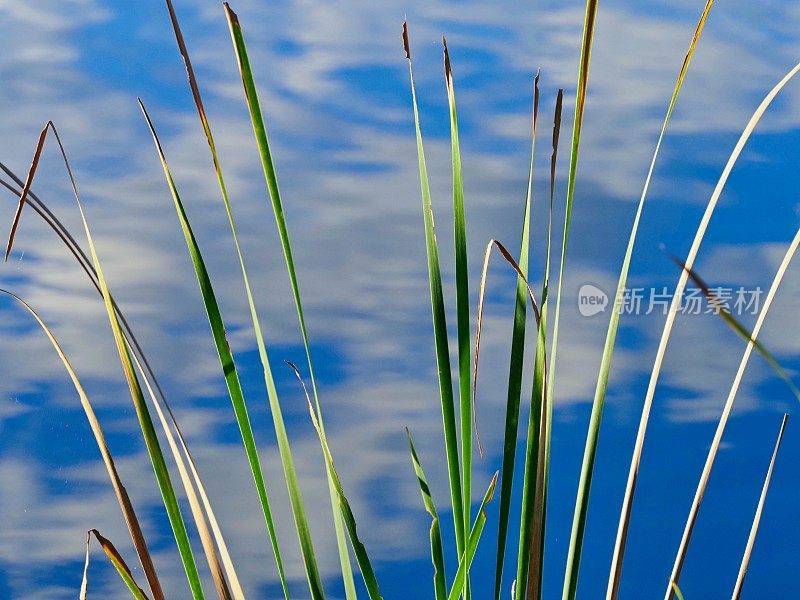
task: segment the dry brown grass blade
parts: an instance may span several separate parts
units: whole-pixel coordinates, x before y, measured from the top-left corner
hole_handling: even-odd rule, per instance
[[[788,420],[789,416],[786,412],[783,417],[779,432],[762,489],[749,536],[732,596],[732,600],[739,600],[745,577],[748,569],[751,556],[767,495],[774,467]]]
[[[78,394],[82,406],[97,444],[135,548],[154,597],[157,600],[164,600],[164,596],[139,522],[126,490],[118,474],[101,426],[88,397],[72,366],[54,335],[35,310],[24,300],[10,291],[0,289],[2,293],[8,294],[30,313],[45,333],[65,367]]]
[[[489,262],[493,248],[497,248],[501,255],[512,267],[525,284],[530,298],[537,327],[540,320],[540,311],[533,291],[524,273],[520,268],[517,262],[501,242],[493,239],[488,242],[485,252],[479,289],[479,299],[476,328],[475,347],[473,366],[472,394],[474,427],[480,455],[483,456],[484,452],[478,431],[476,407],[476,394],[479,357],[486,284]]]
[[[24,200],[51,228],[67,247],[89,279],[96,291],[102,296],[102,291],[93,264],[69,231],[41,199],[30,189]],[[124,330],[126,339],[137,355],[163,402],[168,406],[167,400],[154,371],[123,313],[112,297],[112,303]],[[0,169],[19,186],[19,190],[1,178],[0,184],[7,189],[18,198],[22,197],[22,190],[24,183],[15,173],[0,161]]]
[[[50,123],[49,120],[45,125],[40,133],[37,144],[28,174],[21,193],[19,202],[13,218],[5,253],[5,260],[7,261],[10,254],[15,236],[27,195],[33,182],[45,141]]]
[[[87,600],[88,586],[88,571],[90,559],[90,542],[93,534],[103,550],[133,595],[138,600],[148,600],[145,593],[134,580],[131,570],[112,543],[95,529],[91,529],[87,532],[86,549],[86,554],[82,582],[79,595],[79,600]]]
[[[160,402],[144,372],[137,356],[131,352],[134,363],[141,374],[150,399],[155,409],[177,467],[181,481],[188,498],[190,508],[212,576],[216,590],[220,600],[244,600],[244,596],[228,553],[226,546],[198,472],[176,420],[170,408],[166,407],[180,443],[179,447]],[[220,557],[214,544],[215,537],[224,552],[226,571],[231,578],[231,584],[234,588],[234,594],[232,595],[220,562]],[[205,516],[208,515],[215,535],[213,539]],[[202,505],[192,482],[192,478],[200,491],[202,498]],[[191,479],[186,465],[187,460],[191,471]],[[181,450],[186,454],[186,462]]]
[[[209,521],[233,592],[233,599],[244,600],[244,595],[219,526],[196,466],[190,453],[175,416],[145,355],[122,312],[112,299],[116,311],[124,330],[126,340],[133,350],[132,355],[137,368],[146,384],[151,400],[157,411],[181,476],[200,535],[218,593],[221,598],[231,598],[230,593],[219,568],[219,560],[212,542],[209,546],[208,527],[202,519],[202,512],[196,512],[199,505],[190,481],[184,476],[188,473],[176,445],[169,426],[163,416],[163,411],[157,398],[163,403],[187,460],[190,471]],[[54,231],[64,243],[87,275],[98,293],[102,294],[95,270],[89,259],[69,232],[60,221],[30,189],[23,199],[23,193],[4,181],[0,180],[1,184],[18,197],[22,198]],[[22,187],[22,181],[7,167],[0,162],[0,168],[16,183]]]

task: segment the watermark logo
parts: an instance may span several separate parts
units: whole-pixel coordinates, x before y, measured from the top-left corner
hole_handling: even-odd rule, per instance
[[[717,287],[705,290],[694,288],[685,289],[678,303],[673,307],[673,294],[667,287],[653,288],[624,288],[617,299],[613,309],[624,315],[649,315],[654,313],[666,315],[671,308],[677,312],[688,315],[715,314],[726,313],[739,316],[748,314],[754,315],[759,312],[763,291],[760,287],[750,288]],[[609,309],[609,296],[605,291],[593,284],[585,283],[578,289],[578,310],[583,317],[591,317]]]
[[[578,291],[578,308],[581,315],[585,317],[590,317],[605,311],[609,301],[608,296],[603,290],[592,284],[583,284]]]

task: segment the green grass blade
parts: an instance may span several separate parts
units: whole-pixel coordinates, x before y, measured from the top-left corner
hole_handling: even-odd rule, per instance
[[[207,119],[199,89],[187,48],[171,0],[166,0],[177,43],[186,68],[191,91],[211,154],[213,164],[229,223],[240,266],[258,350],[263,370],[273,423],[286,482],[307,577],[313,598],[322,598],[323,589],[304,505],[279,400],[247,271],[228,195],[211,129]]]
[[[99,449],[122,513],[144,572],[156,600],[164,600],[163,594],[142,529],[126,489],[122,483],[106,441],[102,428],[89,399],[77,375],[63,350],[52,332],[34,309],[25,301],[13,293],[0,288],[0,292],[7,294],[24,307],[34,318],[45,333],[65,367],[76,390]]]
[[[460,424],[462,473],[463,530],[465,540],[469,534],[471,517],[472,437],[472,423],[474,418],[473,399],[471,395],[471,381],[470,302],[469,295],[466,229],[462,170],[459,141],[456,105],[452,69],[446,40],[443,36],[445,77],[450,117],[453,195],[455,272],[458,356]],[[464,581],[464,597],[468,599],[469,565],[467,563]],[[478,444],[482,456],[483,452],[478,437]]]
[[[554,379],[560,316],[561,293],[569,235],[577,170],[580,144],[588,81],[595,22],[599,0],[587,0],[579,66],[578,82],[577,86],[567,186],[567,192],[561,255],[555,313],[551,347],[549,379],[547,383],[548,397],[553,398],[555,380]]]
[[[132,397],[147,449],[152,464],[191,590],[194,600],[200,600],[204,598],[202,587],[186,528],[156,432],[135,371],[130,350],[123,332],[106,282],[102,270],[69,163],[66,152],[54,125],[50,121],[49,125],[55,135],[70,181],[79,211],[97,276],[120,359]]]
[[[175,185],[155,130],[141,99],[139,102],[155,145],[174,203],[188,249],[197,277],[216,347],[251,470],[265,519],[285,597],[289,597],[281,556],[262,470],[247,408],[215,294],[206,267]]]
[[[727,398],[700,477],[677,553],[670,578],[671,582],[678,582],[689,544],[706,488],[738,390],[753,349],[757,347],[759,334],[781,283],[790,264],[800,245],[800,230],[798,230],[787,250],[776,272],[752,332],[746,334],[748,342],[733,381]]]
[[[673,582],[672,586],[675,594],[678,600],[684,600],[683,594],[677,584]]]
[[[580,61],[573,127],[566,203],[559,275],[551,347],[549,379],[547,383],[547,397],[552,404],[554,400],[555,375],[563,281],[572,212],[580,143],[588,80],[594,29],[598,4],[598,0],[587,0]],[[564,600],[574,600],[578,565],[575,545],[571,542],[568,554],[566,572],[562,596]],[[549,441],[546,436],[545,443]]]
[[[538,586],[538,596],[541,596],[545,539],[548,488],[549,480],[550,446],[553,408],[551,402],[546,402],[547,328],[547,315],[550,279],[552,235],[552,221],[557,157],[559,144],[563,102],[563,89],[559,89],[555,103],[550,168],[550,201],[549,205],[542,302],[541,322],[537,334],[537,344],[534,371],[534,382],[540,382],[534,390],[535,397],[542,406],[539,410],[541,420],[540,429],[544,441],[541,460],[543,462],[541,484],[541,488],[538,501],[541,505],[541,519],[535,530],[539,538],[539,554],[530,553],[531,564],[536,566],[536,570],[529,568],[528,592],[533,584]],[[532,574],[538,570],[538,581],[534,581]]]
[[[789,414],[784,414],[777,439],[764,482],[744,553],[740,567],[732,596],[732,600],[739,600],[744,581],[758,530],[770,483],[774,467],[788,420]],[[683,600],[680,596],[678,600]]]
[[[547,399],[546,381],[547,363],[546,341],[552,231],[552,222],[557,154],[560,133],[563,90],[559,90],[555,104],[550,175],[550,197],[541,314],[537,324],[537,337],[531,398],[531,407],[526,438],[526,446],[517,565],[516,589],[522,598],[539,598],[541,589],[546,509],[546,500],[549,457],[549,439],[552,408]]]
[[[494,494],[499,472],[495,472],[481,503],[475,521],[472,526],[465,550],[461,557],[454,581],[448,596],[448,600],[457,600],[461,594],[469,567],[475,555],[486,521],[486,517],[485,508],[491,500]]]
[[[494,599],[499,600],[501,591],[512,490],[518,431],[518,424],[523,372],[527,301],[526,294],[526,284],[523,277],[518,276],[512,336],[505,420],[504,444],[498,527]],[[527,278],[530,231],[530,218],[533,171],[539,97],[539,72],[534,80],[534,92],[531,147],[531,155],[524,211],[518,265]]]
[[[326,435],[320,424],[318,415],[313,405],[309,394],[298,368],[289,361],[285,361],[292,369],[300,382],[304,392],[312,421],[319,438],[324,456],[336,490],[340,510],[366,587],[371,600],[382,600],[377,580],[365,547],[358,537],[356,520],[342,487],[327,440]]]
[[[549,411],[546,384],[546,359],[545,336],[546,316],[544,312],[537,325],[537,343],[531,397],[531,410],[527,429],[525,466],[524,471],[517,566],[516,589],[520,600],[537,598],[540,573],[536,570],[541,567],[542,559],[541,548],[538,540],[544,531],[544,489],[546,446],[546,422]]]
[[[452,385],[447,329],[443,297],[438,245],[436,240],[432,206],[414,83],[407,23],[403,23],[403,42],[408,62],[419,166],[429,279],[431,298],[432,314],[445,442],[457,550],[460,557],[463,553],[466,541],[463,529],[463,509],[454,400]]]
[[[90,542],[93,534],[103,550],[118,573],[132,595],[137,600],[148,600],[147,596],[134,580],[132,573],[122,557],[111,542],[100,534],[96,529],[92,529],[87,533],[86,550],[86,554],[82,582],[78,600],[87,600],[88,586],[88,571],[90,559]]]
[[[684,268],[678,280],[659,343],[643,406],[631,460],[630,468],[621,510],[615,553],[619,554],[621,562],[624,551],[643,446],[653,400],[667,346],[688,278],[688,273]],[[799,62],[768,92],[747,123],[728,160],[710,198],[697,230],[685,264],[688,269],[692,268],[709,223],[728,178],[744,147],[759,121],[777,95],[800,70]]]
[[[438,515],[427,480],[412,440],[410,432],[406,429],[413,466],[419,484],[423,502],[425,509],[431,517],[430,538],[432,563],[434,568],[434,588],[436,600],[445,600],[447,594],[446,583],[446,577],[440,523]]]
[[[225,11],[230,30],[258,148],[280,239],[289,276],[308,366],[314,400],[321,427],[324,432],[324,425],[315,376],[296,272],[276,174],[271,154],[265,125],[240,23],[236,14],[224,3]],[[337,497],[332,475],[329,471],[327,477],[334,525],[345,592],[348,600],[356,600],[355,585],[341,515],[336,509]]]
[[[565,598],[574,598],[578,580],[581,556],[599,433],[618,326],[620,313],[615,304],[614,308],[611,312],[589,423],[573,519],[565,580]],[[637,208],[619,278],[615,298],[620,299],[627,283],[627,277],[640,219],[659,151],[687,70],[713,1],[709,0],[704,9],[678,75],[651,161],[649,169]]]

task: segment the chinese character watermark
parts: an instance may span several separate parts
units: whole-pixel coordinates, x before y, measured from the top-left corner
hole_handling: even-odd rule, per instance
[[[687,315],[716,314],[724,312],[737,316],[758,314],[760,308],[763,291],[759,286],[754,288],[718,286],[707,290],[696,288],[685,289],[678,305],[674,307],[674,291],[664,287],[643,288],[645,287],[625,288],[616,299],[613,308],[623,315],[644,315],[659,314],[666,315],[670,310]],[[578,291],[578,312],[585,317],[590,317],[609,309],[609,295],[596,285],[588,283],[581,286]]]

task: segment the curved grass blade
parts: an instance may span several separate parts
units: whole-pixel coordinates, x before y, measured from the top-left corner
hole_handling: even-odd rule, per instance
[[[5,252],[5,261],[7,261],[11,251],[22,212],[28,194],[32,185],[47,135],[49,125],[49,121],[44,127],[40,133],[26,180],[19,198],[19,202],[14,215],[12,222]]]
[[[78,600],[87,600],[88,584],[88,571],[90,559],[90,543],[92,535],[94,535],[101,547],[135,599],[140,600],[148,600],[146,594],[138,585],[135,581],[129,568],[122,557],[111,542],[100,534],[97,529],[92,529],[87,532],[86,553],[82,582]]]
[[[152,381],[171,421],[186,458],[213,532],[233,593],[233,597],[239,600],[243,600],[244,596],[219,526],[199,475],[174,414],[138,342],[124,316],[112,298],[112,302],[123,329],[124,337],[133,350],[131,355],[152,399],[180,472],[182,468],[183,458],[180,453],[176,453],[172,433],[163,416],[163,412],[150,383]],[[102,293],[93,265],[66,228],[31,190],[25,200],[32,208],[54,231],[65,244],[89,278],[102,298]],[[192,499],[194,490],[181,471],[181,478],[190,501],[190,505],[218,591],[224,594],[225,583],[219,572],[219,559],[213,546],[209,544],[206,537],[207,529],[204,516],[197,511]],[[1,162],[0,167],[21,187],[22,181]],[[3,185],[18,197],[22,196],[21,192],[5,181],[0,181]]]
[[[677,584],[673,582],[672,586],[678,600],[684,600],[683,594]]]
[[[321,598],[324,591],[317,564],[312,540],[291,450],[266,349],[262,331],[231,207],[212,133],[207,119],[199,89],[187,48],[171,0],[166,1],[176,40],[186,68],[191,91],[211,154],[215,172],[231,230],[239,262],[259,354],[262,365],[268,397],[282,465],[289,495],[301,550],[312,597]]]
[[[476,333],[476,341],[474,371],[477,379],[478,363],[482,323],[483,306],[485,294],[485,287],[491,250],[496,247],[504,258],[517,272],[518,277],[522,279],[532,304],[536,323],[541,327],[541,318],[534,294],[519,266],[504,246],[496,240],[490,240],[487,246],[484,259],[480,286]],[[524,508],[529,505],[525,502],[527,487],[523,492],[523,524],[527,513]],[[529,538],[521,533],[520,544],[529,544]],[[528,474],[526,468],[526,484],[528,480]],[[466,568],[471,561],[471,557],[467,562]],[[526,533],[531,528],[525,528]],[[525,580],[524,577],[518,580]]]
[[[463,522],[464,539],[468,538],[471,518],[472,438],[472,431],[474,415],[470,390],[470,311],[466,230],[462,168],[460,153],[456,105],[452,69],[446,40],[443,36],[445,78],[449,109],[451,141],[453,198],[457,329],[459,388],[459,408],[461,447]],[[464,598],[469,598],[469,564],[467,564],[463,590]],[[480,455],[484,455],[479,436],[477,439]],[[477,420],[475,420],[476,430],[477,437]]]
[[[66,152],[56,128],[53,123],[49,122],[59,147],[79,211],[102,294],[123,370],[129,387],[143,435],[181,558],[194,600],[200,600],[204,598],[202,587],[183,518],[151,417],[135,372],[130,350],[121,328],[102,270],[69,163]]]
[[[457,436],[446,319],[444,305],[438,246],[436,238],[432,206],[414,82],[407,22],[403,22],[403,40],[409,71],[420,177],[429,279],[431,297],[432,317],[442,412],[446,454],[457,550],[459,556],[463,555],[466,541],[462,525],[463,521],[463,507]]]
[[[539,98],[539,72],[534,80],[534,92],[532,124],[531,155],[523,217],[522,231],[518,264],[523,276],[518,275],[512,336],[505,420],[504,444],[498,527],[494,599],[499,600],[501,589],[515,464],[523,370],[527,304],[526,294],[530,232],[530,217],[535,144],[536,136]],[[473,382],[473,402],[475,402],[475,386]],[[477,379],[477,365],[475,365],[475,373],[473,377]]]
[[[749,564],[759,525],[770,483],[774,467],[788,420],[789,414],[784,414],[777,439],[767,472],[755,514],[739,571],[732,596],[732,600],[739,600],[742,588]]]
[[[510,266],[514,269],[522,283],[524,295],[526,291],[531,303],[537,325],[540,320],[540,314],[538,305],[535,298],[535,294],[528,283],[527,278],[521,267],[502,243],[492,238],[487,244],[485,252],[479,289],[479,299],[476,329],[476,339],[474,361],[473,395],[476,393],[478,365],[479,363],[480,343],[481,335],[487,275],[492,249],[497,248],[501,255]]]
[[[670,582],[678,582],[683,564],[688,550],[688,546],[714,462],[743,376],[753,349],[757,347],[759,334],[779,287],[800,243],[800,229],[790,244],[774,277],[751,335],[746,333],[748,341],[723,409],[716,431],[711,443],[706,461],[696,490],[670,577]],[[670,592],[668,588],[667,599],[669,600]]]
[[[469,567],[475,555],[486,521],[486,517],[485,508],[491,500],[494,494],[499,472],[496,472],[492,478],[482,501],[475,521],[472,526],[465,552],[461,557],[454,581],[448,596],[448,600],[457,600],[461,594]]]
[[[176,188],[158,137],[143,103],[139,100],[140,106],[151,134],[171,193],[187,246],[196,274],[218,354],[241,435],[267,527],[284,595],[288,599],[289,595],[280,551],[260,461],[244,397],[217,300],[201,253]]]
[[[413,467],[418,480],[425,509],[431,517],[430,537],[432,562],[434,569],[434,588],[436,600],[445,600],[447,594],[446,583],[446,577],[439,519],[429,486],[411,437],[410,431],[406,428]]]
[[[291,367],[302,386],[306,399],[312,422],[319,438],[324,456],[337,493],[339,507],[369,596],[371,600],[382,600],[377,580],[365,547],[358,537],[356,520],[344,492],[337,472],[334,465],[332,454],[328,445],[326,435],[320,424],[319,419],[299,370],[295,364],[289,361],[284,361]]]
[[[708,0],[702,13],[679,72],[649,167],[632,226],[618,281],[614,307],[611,313],[599,371],[588,429],[577,494],[568,557],[568,573],[565,583],[565,588],[577,588],[580,562],[600,427],[620,316],[617,304],[621,299],[626,286],[630,263],[643,208],[661,145],[687,71],[710,10],[714,0]],[[612,580],[609,585],[609,598],[613,598],[617,593],[612,591],[618,584],[618,577],[612,575]],[[572,590],[571,597],[576,594]]]
[[[60,345],[52,332],[34,309],[24,299],[9,291],[0,288],[0,292],[7,294],[19,303],[31,314],[47,336],[66,369],[77,392],[82,406],[99,449],[122,513],[141,564],[155,599],[164,600],[163,594],[153,562],[139,522],[132,504],[118,473],[109,449],[101,426],[88,397],[73,368]]]
[[[622,561],[641,457],[646,431],[655,390],[669,339],[688,278],[688,273],[684,270],[679,278],[661,337],[644,402],[630,467],[621,513],[615,552],[620,557],[618,563]],[[688,268],[692,268],[710,220],[728,177],[750,136],[766,110],[777,95],[800,70],[799,62],[773,87],[758,107],[748,122],[732,152],[713,191],[697,230],[685,264]]]
[[[563,90],[559,89],[555,104],[550,173],[550,198],[542,296],[541,316],[538,323],[536,348],[531,396],[531,406],[527,431],[521,509],[515,592],[520,589],[522,598],[536,599],[541,596],[546,518],[547,485],[549,469],[549,444],[552,415],[552,404],[548,402],[546,340],[551,258],[552,222],[557,154],[559,140],[563,99]]]
[[[228,22],[258,148],[289,276],[306,357],[314,400],[321,427],[324,432],[324,425],[315,376],[296,272],[276,174],[271,154],[265,125],[241,27],[238,17],[226,2],[223,4]],[[337,499],[332,475],[328,471],[327,478],[338,551],[345,592],[348,600],[357,600],[351,565],[341,515],[336,509]]]

